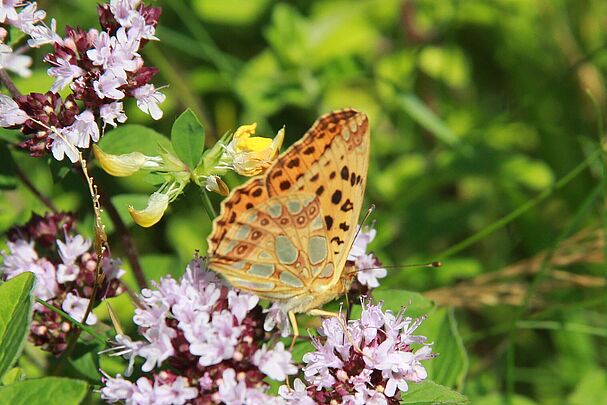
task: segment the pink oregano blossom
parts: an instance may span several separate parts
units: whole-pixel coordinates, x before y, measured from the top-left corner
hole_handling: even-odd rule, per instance
[[[105,376],[101,392],[102,398],[109,402],[122,401],[129,403],[190,403],[199,404],[218,403],[235,404],[280,403],[280,398],[270,396],[266,393],[268,386],[266,379],[281,381],[298,372],[290,354],[281,342],[270,346],[264,342],[264,318],[258,297],[231,289],[225,285],[212,273],[207,271],[203,260],[197,257],[188,265],[184,275],[179,281],[169,276],[160,280],[153,289],[143,289],[140,298],[143,306],[135,311],[133,322],[138,325],[142,340],[134,341],[124,336],[117,336],[115,347],[108,352],[127,358],[129,362],[125,375],[131,375],[136,357],[145,359],[141,369],[143,376],[133,383],[121,376]],[[170,389],[176,392],[170,401],[160,394]]]
[[[41,156],[49,152],[59,161],[66,157],[73,162],[78,161],[78,149],[88,148],[92,142],[97,142],[106,126],[114,126],[127,120],[122,101],[132,98],[141,110],[158,120],[164,115],[159,106],[166,98],[151,82],[158,69],[146,66],[140,52],[148,41],[156,40],[155,31],[161,12],[161,8],[146,6],[142,1],[124,0],[113,0],[97,7],[101,30],[66,27],[65,38],[60,37],[56,32],[56,23],[53,19],[48,27],[42,20],[47,16],[44,11],[38,10],[35,2],[29,3],[12,1],[2,1],[0,8],[0,22],[14,26],[29,36],[28,44],[31,48],[51,44],[54,50],[43,58],[49,66],[48,73],[55,80],[49,92],[43,94],[35,93],[15,97],[13,104],[5,99],[0,100],[0,126],[8,128],[19,128],[25,137],[19,146],[29,151],[32,156]],[[0,67],[25,75],[29,74],[27,68],[31,63],[31,58],[16,54],[3,42],[7,31],[0,31]],[[56,93],[68,87],[71,93],[64,99]],[[83,108],[77,106],[76,101],[81,101]]]

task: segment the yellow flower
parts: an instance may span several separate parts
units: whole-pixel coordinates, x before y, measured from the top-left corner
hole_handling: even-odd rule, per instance
[[[232,140],[226,147],[226,154],[221,162],[233,169],[238,173],[247,176],[253,176],[261,173],[267,169],[277,157],[284,138],[284,127],[279,131],[274,139],[253,136],[256,130],[257,123],[239,127],[234,134]]]
[[[134,152],[120,155],[114,155],[106,153],[96,145],[93,145],[93,152],[100,165],[108,174],[119,177],[129,176],[144,168],[152,169],[159,167],[162,160],[160,157],[150,157],[138,152]]]
[[[150,227],[158,222],[162,217],[169,204],[169,196],[163,193],[155,192],[150,197],[148,201],[147,207],[141,210],[137,210],[131,205],[128,209],[131,216],[137,224],[143,227]]]

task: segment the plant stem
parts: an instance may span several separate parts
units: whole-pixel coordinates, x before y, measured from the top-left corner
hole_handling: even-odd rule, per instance
[[[22,170],[15,164],[15,172],[17,176],[28,190],[50,210],[55,214],[59,212],[57,208],[49,197],[44,194],[39,190],[36,187]]]
[[[201,194],[203,206],[210,220],[211,220],[212,223],[213,221],[217,215],[217,214],[214,208],[206,190],[202,189],[201,190]]]
[[[440,260],[458,253],[473,244],[507,225],[549,197],[556,191],[564,187],[576,177],[601,155],[602,151],[599,149],[593,152],[584,160],[559,180],[550,188],[545,190],[530,200],[526,202],[510,213],[484,228],[475,234],[440,253],[438,257]]]
[[[96,332],[90,327],[80,322],[72,317],[62,310],[41,299],[36,296],[36,301],[50,310],[58,314],[71,323],[87,333],[97,341],[100,343],[105,344],[107,340],[106,338]]]
[[[101,204],[104,208],[122,239],[126,255],[136,280],[138,287],[141,289],[147,288],[147,282],[138,258],[138,252],[133,240],[132,236],[128,228],[120,216],[117,210],[107,195],[100,192],[99,196]]]
[[[7,89],[13,98],[19,97],[21,94],[8,74],[5,69],[0,69],[0,81]]]

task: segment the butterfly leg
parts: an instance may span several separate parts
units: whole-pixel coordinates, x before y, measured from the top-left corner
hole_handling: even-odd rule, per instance
[[[289,348],[289,351],[292,351],[297,339],[299,336],[299,330],[296,317],[294,312],[289,310],[288,315],[293,331],[293,336],[292,341]]]

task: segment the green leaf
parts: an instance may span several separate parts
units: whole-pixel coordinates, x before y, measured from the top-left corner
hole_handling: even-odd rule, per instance
[[[468,398],[463,395],[444,386],[437,384],[429,380],[419,383],[410,383],[408,392],[402,395],[401,404],[461,404],[469,402]]]
[[[426,314],[433,309],[433,303],[417,292],[402,290],[381,289],[373,291],[373,301],[376,302],[383,301],[383,309],[386,310],[388,309],[397,312],[403,307],[407,307],[406,315],[413,317],[418,317]],[[352,308],[351,319],[359,319],[361,314],[361,307],[357,305]]]
[[[124,154],[134,152],[139,152],[149,156],[156,156],[160,154],[162,148],[172,151],[172,148],[169,139],[163,135],[149,128],[139,125],[122,125],[117,128],[107,133],[98,144],[104,152],[112,154]]]
[[[98,352],[104,348],[102,345],[94,343],[79,343],[76,346],[75,350],[70,355],[68,360],[69,364],[75,373],[75,376],[85,378],[92,383],[99,383],[101,376],[99,372],[100,365]]]
[[[20,367],[15,367],[6,372],[2,378],[1,384],[4,385],[8,385],[25,379],[25,371]]]
[[[197,167],[202,157],[204,146],[205,136],[205,132],[204,128],[194,113],[190,109],[186,109],[174,122],[171,132],[171,141],[176,154],[189,168],[193,169]]]
[[[468,368],[468,357],[458,330],[456,321],[452,309],[442,308],[431,313],[418,330],[419,334],[427,336],[430,341],[434,342],[433,348],[433,352],[438,353],[437,357],[423,363],[428,372],[429,378],[438,383],[450,387],[462,387]]]
[[[80,404],[87,394],[88,386],[85,382],[66,378],[52,377],[44,377],[46,378],[28,380],[17,382],[5,387],[0,387],[0,403],[4,404],[19,405],[51,405]]]
[[[405,94],[400,96],[398,100],[401,107],[411,118],[424,128],[436,136],[440,140],[445,143],[452,146],[457,145],[460,141],[458,137],[452,132],[450,128],[446,126],[442,120],[431,110],[414,94]]]
[[[33,274],[28,272],[20,275],[8,281],[0,286],[0,333],[0,378],[12,366],[20,354],[26,339],[31,321],[33,300],[32,299],[31,291],[33,287],[35,278]],[[0,403],[8,403],[0,401]]]

